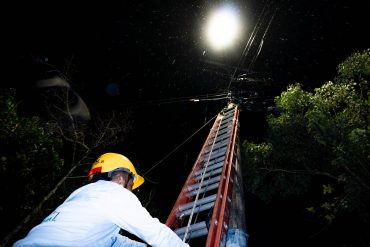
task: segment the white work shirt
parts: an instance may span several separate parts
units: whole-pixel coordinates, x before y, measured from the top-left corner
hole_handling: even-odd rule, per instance
[[[86,185],[73,192],[55,211],[45,218],[43,222],[32,229],[25,238],[16,242],[12,247],[31,246],[71,246],[75,247],[82,246],[113,246],[114,240],[121,228],[135,235],[153,247],[183,247],[190,246],[185,243],[168,227],[157,219],[152,217],[146,209],[141,204],[135,194],[114,182],[101,180],[97,182]]]

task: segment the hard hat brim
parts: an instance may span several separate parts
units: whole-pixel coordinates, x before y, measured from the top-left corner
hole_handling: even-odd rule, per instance
[[[141,176],[137,174],[135,176],[136,178],[133,183],[133,185],[132,190],[133,190],[140,186],[144,183],[145,179]]]

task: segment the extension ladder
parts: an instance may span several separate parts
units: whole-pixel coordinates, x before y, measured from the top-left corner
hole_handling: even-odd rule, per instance
[[[244,214],[244,205],[241,181],[240,171],[238,171],[239,144],[238,135],[239,121],[238,119],[240,110],[237,104],[229,103],[218,115],[191,171],[167,219],[166,223],[184,242],[198,241],[198,246],[205,246],[209,247],[220,246],[226,246],[227,236],[231,234],[240,233],[237,237],[244,236],[246,245],[247,234],[245,233]],[[231,212],[233,201],[237,201],[236,210],[237,214]],[[229,225],[230,217],[234,217],[232,229]],[[233,194],[233,183],[237,180],[239,186],[234,186],[235,190]],[[234,224],[239,221],[243,224]],[[241,215],[243,219],[239,219]]]

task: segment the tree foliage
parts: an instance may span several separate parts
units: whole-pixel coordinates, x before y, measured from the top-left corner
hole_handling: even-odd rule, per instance
[[[6,228],[3,232],[1,246],[6,244],[15,239],[21,237],[67,197],[72,191],[86,182],[86,174],[92,163],[101,152],[123,141],[130,128],[129,113],[124,111],[106,112],[102,114],[94,114],[92,120],[81,119],[81,115],[76,112],[77,106],[81,103],[81,99],[76,100],[74,92],[68,87],[53,87],[39,92],[44,94],[44,103],[47,115],[42,117],[34,116],[29,117],[20,116],[15,98],[16,91],[12,89],[4,89],[0,94],[0,137],[2,147],[0,153],[0,182],[5,193],[6,200],[2,200],[0,206],[0,213],[6,223]]]
[[[252,193],[267,202],[279,197],[298,196],[302,197],[313,194],[306,203],[307,211],[314,214],[320,219],[328,223],[333,223],[337,217],[349,213],[356,216],[364,222],[369,222],[370,218],[369,210],[370,206],[370,93],[369,89],[370,67],[370,48],[362,52],[355,52],[337,67],[337,77],[311,92],[305,91],[302,85],[297,83],[288,86],[287,90],[275,99],[278,114],[268,116],[268,131],[263,143],[252,143],[247,141],[243,143],[246,187]]]
[[[17,115],[17,105],[15,101],[15,90],[3,90],[0,97],[0,166],[0,182],[2,190],[2,197],[0,211],[2,222],[8,222],[3,226],[8,230],[15,226],[30,210],[35,204],[39,202],[55,183],[54,181],[60,177],[60,173],[64,165],[64,161],[60,155],[60,151],[62,146],[62,141],[53,131],[49,124],[42,122],[40,118],[36,117],[26,118]]]

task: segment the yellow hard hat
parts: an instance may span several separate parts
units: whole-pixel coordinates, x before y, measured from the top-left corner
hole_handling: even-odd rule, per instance
[[[142,176],[138,175],[135,169],[135,168],[129,159],[123,155],[116,153],[106,153],[102,155],[98,157],[98,158],[93,164],[90,171],[89,170],[88,177],[89,177],[96,173],[103,173],[117,171],[122,170],[127,172],[131,174],[134,178],[132,190],[138,187],[143,184],[145,180]]]

